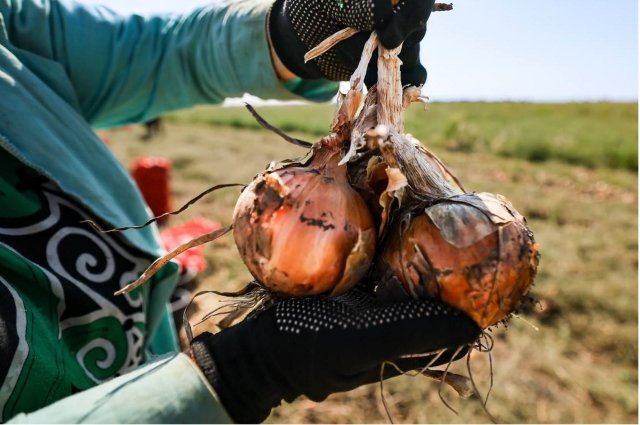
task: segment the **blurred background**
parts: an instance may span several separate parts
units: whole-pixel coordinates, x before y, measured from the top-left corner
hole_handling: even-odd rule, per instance
[[[638,51],[638,4],[631,0],[608,2],[589,0],[539,1],[457,0],[451,12],[432,14],[421,54],[430,76],[424,91],[433,101],[426,112],[416,105],[407,112],[407,130],[438,154],[469,190],[504,194],[527,219],[541,247],[542,258],[533,294],[538,302],[525,308],[505,326],[492,329],[494,344],[490,361],[487,353],[475,353],[470,360],[474,378],[483,394],[490,392],[487,408],[501,422],[530,423],[638,423],[638,195]],[[101,131],[102,137],[128,168],[141,156],[163,156],[171,165],[170,195],[175,208],[213,184],[249,181],[271,161],[304,154],[260,127],[236,99],[223,107],[200,107],[167,115],[156,132],[137,126]],[[423,377],[398,377],[385,383],[384,394],[396,423],[484,423],[490,421],[477,400],[461,400],[451,390]],[[303,398],[275,409],[268,421],[284,423],[315,422],[332,423],[387,422],[378,384],[335,395],[320,404]],[[312,141],[326,135],[335,105],[300,104],[275,106],[247,97],[271,123],[299,138]],[[199,289],[234,290],[251,280],[229,236],[205,248],[206,269],[195,282]],[[213,194],[169,222],[176,226],[200,216],[222,224],[229,224],[237,193],[234,189]],[[123,0],[81,0],[85,3],[104,4],[121,13],[184,13],[208,2],[197,0],[134,2]],[[219,304],[214,297],[199,302],[194,320]],[[453,412],[440,400],[439,392],[457,412]],[[452,369],[466,375],[466,363]],[[214,328],[215,322],[198,327]]]

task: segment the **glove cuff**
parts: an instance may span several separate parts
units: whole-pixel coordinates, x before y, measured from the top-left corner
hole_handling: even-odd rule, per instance
[[[323,77],[317,64],[312,61],[305,63],[304,56],[309,49],[300,39],[294,30],[289,20],[284,12],[284,0],[276,0],[268,14],[267,21],[267,31],[271,41],[272,47],[286,68],[299,77],[306,79],[319,79]]]
[[[216,366],[214,361],[210,354],[208,349],[203,342],[194,340],[191,346],[191,350],[194,358],[198,366],[213,388],[217,391],[220,385]]]
[[[235,385],[243,385],[240,383],[226,380],[219,370],[210,347],[215,337],[209,333],[203,333],[194,339],[191,345],[193,356],[197,364],[215,391],[219,399],[235,423],[260,423],[266,419],[270,413],[271,407],[260,406],[259,400],[253,400],[253,402],[247,403],[245,397],[236,392]],[[226,363],[226,367],[237,367],[241,368],[245,365],[232,362]],[[225,364],[223,359],[220,364]]]

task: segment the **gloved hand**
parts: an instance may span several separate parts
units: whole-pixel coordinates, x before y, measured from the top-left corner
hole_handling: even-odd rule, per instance
[[[378,33],[380,41],[384,47],[392,49],[404,42],[400,58],[403,63],[401,69],[403,85],[409,84],[418,86],[425,83],[427,75],[426,69],[419,62],[419,43],[426,33],[426,24],[436,0],[401,0],[397,6],[392,6],[391,0],[276,0],[270,14],[268,27],[273,47],[280,59],[289,70],[300,77],[313,79],[322,78],[338,81],[349,80],[359,61],[366,41],[373,30]],[[321,56],[305,64],[303,57],[306,52],[334,33],[346,27],[353,27],[363,31],[337,45]],[[375,54],[366,76],[366,85],[371,86],[377,79]]]
[[[460,345],[465,347],[458,356],[466,354],[466,347],[478,337],[480,330],[473,321],[458,311],[436,301],[422,301],[412,300],[380,306],[372,293],[359,289],[353,289],[346,294],[332,298],[293,298],[287,299],[264,311],[216,334],[204,333],[194,338],[191,348],[197,363],[215,389],[222,403],[235,421],[241,423],[256,423],[265,420],[272,409],[284,400],[290,402],[302,394],[315,401],[323,400],[332,393],[351,390],[362,385],[379,381],[381,362],[393,360],[403,371],[425,367],[435,355],[417,358],[400,358],[404,355],[429,353],[446,348],[450,350],[439,356],[433,366],[449,362]],[[399,373],[392,367],[385,367],[385,379]]]

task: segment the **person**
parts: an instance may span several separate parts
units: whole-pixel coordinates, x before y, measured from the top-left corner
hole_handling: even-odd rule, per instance
[[[143,123],[144,130],[145,130],[144,134],[139,138],[144,141],[148,141],[152,139],[159,134],[163,132],[164,127],[162,117],[155,117]]]
[[[127,295],[114,297],[113,292],[132,281],[161,253],[157,227],[102,234],[81,222],[90,218],[106,228],[145,222],[150,214],[126,171],[96,135],[93,129],[147,121],[165,112],[251,93],[262,98],[329,100],[337,90],[336,81],[347,79],[355,66],[369,31],[376,30],[386,48],[404,43],[402,72],[404,83],[423,84],[427,74],[419,59],[419,42],[424,37],[433,0],[405,0],[394,6],[387,0],[258,0],[218,1],[185,15],[121,16],[104,7],[93,7],[67,0],[0,0],[0,383],[0,420],[11,423],[62,422],[262,422],[274,406],[303,395],[316,400],[378,380],[382,362],[390,361],[407,370],[458,358],[481,331],[465,315],[434,301],[403,301],[381,304],[374,292],[356,288],[342,297],[288,299],[221,332],[197,335],[187,353],[180,353],[167,304],[177,278],[176,264],[167,265],[150,283]],[[348,25],[363,31],[310,63],[304,63],[303,54],[325,37]],[[445,350],[443,355],[410,356]],[[399,373],[389,366],[385,378]],[[375,68],[366,79],[375,79]]]

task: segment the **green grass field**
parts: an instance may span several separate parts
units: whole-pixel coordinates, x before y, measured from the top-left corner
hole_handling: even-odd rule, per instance
[[[493,332],[493,385],[488,410],[502,422],[529,423],[638,423],[637,194],[637,105],[627,104],[569,104],[553,105],[470,103],[435,104],[426,112],[412,107],[407,117],[407,130],[436,152],[470,190],[500,193],[510,199],[518,210],[527,217],[541,248],[542,258],[533,294],[540,302]],[[207,106],[171,115],[164,134],[149,143],[138,140],[142,130],[137,127],[106,132],[111,148],[127,167],[139,155],[161,155],[173,160],[172,191],[176,207],[208,187],[220,183],[249,181],[271,161],[296,156],[304,152],[259,127],[243,108],[212,108]],[[446,387],[442,393],[459,414],[452,413],[438,398],[438,384],[425,378],[398,377],[385,384],[386,397],[395,421],[409,423],[489,423],[477,400],[461,400]],[[287,423],[312,422],[386,422],[378,385],[370,385],[348,393],[335,394],[321,404],[303,398],[275,409],[268,421]],[[210,267],[201,278],[200,287],[223,290],[237,289],[251,279],[237,254],[231,236],[206,248]],[[332,105],[261,108],[260,113],[280,128],[311,141],[326,133],[331,119]],[[210,195],[172,221],[177,224],[199,215],[228,224],[237,194],[236,188]],[[471,361],[481,391],[487,391],[490,381],[487,354],[475,353]],[[216,305],[214,299],[199,302],[199,315]],[[466,374],[466,365],[456,365],[453,370]]]
[[[485,152],[504,157],[522,158],[535,162],[558,160],[569,164],[590,167],[606,167],[636,171],[638,166],[637,125],[637,105],[600,103],[590,104],[466,103],[443,104],[436,103],[431,105],[427,114],[420,105],[415,105],[408,111],[406,130],[437,151],[447,150],[464,153]],[[333,107],[329,105],[310,105],[272,108],[263,108],[262,114],[273,124],[285,131],[295,131],[318,137],[325,134],[332,115]],[[213,111],[209,108],[198,108],[190,111],[170,115],[169,119],[174,122],[198,123],[247,129],[259,129],[257,122],[241,108],[220,108]]]

